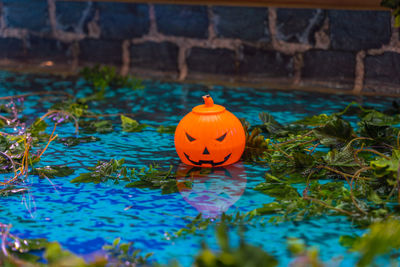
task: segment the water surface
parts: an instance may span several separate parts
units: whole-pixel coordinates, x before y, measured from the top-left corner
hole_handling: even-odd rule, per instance
[[[187,218],[193,218],[200,212],[211,217],[226,212],[230,214],[252,210],[273,199],[252,189],[263,180],[266,170],[265,166],[240,162],[227,169],[229,173],[217,170],[212,174],[195,180],[192,191],[180,184],[181,193],[162,195],[160,190],[124,188],[124,184],[105,183],[101,184],[73,184],[69,182],[98,161],[125,158],[127,166],[140,168],[154,162],[164,169],[173,164],[175,170],[184,168],[176,154],[172,135],[158,133],[155,128],[150,127],[139,133],[126,133],[121,131],[119,117],[114,120],[116,132],[97,135],[100,141],[68,148],[60,143],[52,143],[39,165],[68,165],[76,171],[69,177],[56,178],[49,181],[31,175],[27,183],[30,187],[29,194],[0,198],[0,222],[12,224],[15,233],[24,238],[45,238],[58,241],[65,247],[78,254],[87,255],[100,251],[103,245],[121,236],[123,242],[133,241],[145,253],[154,252],[153,260],[164,264],[177,258],[183,266],[189,266],[200,247],[201,241],[205,241],[216,249],[213,227],[194,235],[169,240],[165,233],[172,233],[188,224]],[[195,106],[201,104],[203,95],[210,93],[216,103],[222,105],[238,117],[244,118],[253,124],[259,123],[257,114],[263,111],[269,112],[281,123],[286,123],[311,115],[336,112],[343,109],[351,100],[381,109],[390,106],[392,99],[379,97],[354,97],[339,95],[325,95],[314,93],[270,91],[247,88],[233,88],[145,81],[145,90],[137,91],[119,89],[107,93],[107,99],[90,106],[93,110],[103,113],[134,113],[137,121],[155,126],[176,125],[182,117]],[[338,216],[319,218],[301,222],[290,222],[278,224],[262,223],[250,223],[245,235],[248,242],[261,247],[279,259],[281,266],[286,266],[290,260],[286,248],[287,237],[299,237],[309,245],[320,247],[322,260],[335,264],[340,261],[342,266],[354,265],[355,257],[349,254],[343,259],[346,249],[339,245],[340,235],[362,234],[361,230],[356,229],[345,218]],[[62,90],[81,97],[89,94],[91,90],[82,80],[66,79],[48,76],[37,76],[0,72],[0,96],[13,95],[29,92]],[[44,114],[51,105],[61,98],[53,96],[32,96],[25,99],[23,114],[33,119]],[[64,124],[57,127],[59,137],[73,136],[75,130],[71,124]],[[232,243],[236,244],[238,237],[232,232]]]

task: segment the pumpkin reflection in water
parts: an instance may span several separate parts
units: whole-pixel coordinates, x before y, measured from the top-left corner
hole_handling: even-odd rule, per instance
[[[217,167],[224,166],[235,163],[240,159],[245,147],[245,133],[242,125],[238,118],[228,111],[223,106],[214,104],[210,95],[203,96],[205,104],[194,107],[191,112],[186,115],[179,123],[175,132],[175,144],[176,150],[183,163],[194,166],[203,167]]]
[[[217,217],[228,210],[236,201],[238,201],[244,192],[246,187],[247,177],[243,166],[240,162],[233,165],[216,168],[204,168],[189,166],[182,164],[179,166],[176,177],[178,190],[186,202],[193,206],[207,218],[213,218]]]

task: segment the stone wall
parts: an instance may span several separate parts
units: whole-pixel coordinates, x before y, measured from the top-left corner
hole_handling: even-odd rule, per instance
[[[144,77],[154,77],[180,80],[222,82],[237,82],[252,83],[271,87],[335,91],[360,92],[400,93],[400,46],[399,29],[395,28],[389,11],[363,11],[240,7],[170,5],[103,2],[76,2],[49,0],[0,0],[0,68],[11,68],[49,70],[77,71],[83,66],[98,64],[117,65],[123,74],[132,73]]]

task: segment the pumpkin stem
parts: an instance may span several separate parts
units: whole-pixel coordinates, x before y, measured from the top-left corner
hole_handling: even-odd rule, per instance
[[[212,99],[210,95],[207,95],[203,96],[203,97],[205,104],[206,107],[210,107],[214,105],[213,99]]]

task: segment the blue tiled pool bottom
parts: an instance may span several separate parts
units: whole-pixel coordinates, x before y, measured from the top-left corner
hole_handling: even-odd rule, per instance
[[[68,148],[59,143],[53,142],[42,159],[40,165],[68,165],[76,171],[72,176],[47,180],[32,175],[29,179],[30,191],[25,196],[0,197],[0,222],[13,224],[13,232],[24,238],[46,238],[59,241],[64,247],[87,257],[100,252],[103,245],[120,236],[124,242],[133,241],[135,248],[142,249],[143,253],[154,252],[153,260],[164,264],[176,258],[184,266],[189,266],[200,247],[201,241],[206,241],[213,248],[217,248],[213,227],[199,233],[169,240],[167,233],[173,233],[188,224],[187,218],[194,218],[200,211],[211,216],[225,211],[229,214],[250,211],[273,199],[252,189],[264,180],[266,167],[256,164],[238,163],[234,165],[234,181],[230,182],[224,174],[216,172],[205,178],[194,182],[193,191],[183,190],[179,193],[162,195],[160,190],[124,188],[124,184],[105,183],[101,184],[73,184],[69,182],[98,161],[125,158],[127,165],[138,169],[154,162],[163,168],[173,165],[176,170],[181,164],[174,148],[173,135],[158,133],[155,128],[150,127],[139,133],[126,133],[121,131],[119,118],[114,118],[116,132],[97,135],[100,141]],[[336,112],[343,109],[351,100],[379,108],[388,107],[393,99],[365,97],[354,98],[348,96],[256,90],[248,88],[236,88],[155,82],[147,81],[144,90],[136,91],[120,89],[107,93],[107,99],[90,107],[100,113],[134,113],[137,121],[155,126],[176,125],[183,116],[202,101],[201,95],[211,94],[215,103],[223,105],[238,117],[244,118],[253,124],[259,123],[257,114],[263,111],[269,112],[282,124],[311,115]],[[355,255],[348,255],[343,259],[347,250],[338,244],[340,235],[362,234],[362,230],[354,229],[350,222],[341,217],[324,217],[307,221],[276,224],[255,222],[248,225],[245,236],[248,242],[261,247],[279,259],[281,266],[287,266],[290,260],[286,247],[287,237],[299,237],[309,245],[319,247],[322,259],[331,262],[336,260],[343,266],[354,265]],[[0,96],[14,95],[28,92],[60,90],[82,97],[91,92],[82,80],[67,79],[0,72]],[[43,115],[52,104],[60,98],[55,96],[32,96],[25,99],[25,114],[33,118]],[[58,125],[57,132],[60,137],[73,136],[74,130],[73,125]],[[207,200],[208,205],[198,205],[199,199]],[[232,231],[232,243],[237,242],[238,238]]]

